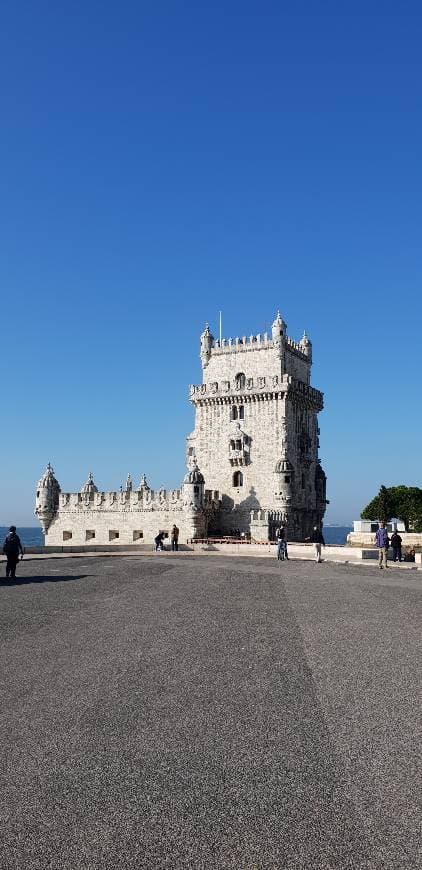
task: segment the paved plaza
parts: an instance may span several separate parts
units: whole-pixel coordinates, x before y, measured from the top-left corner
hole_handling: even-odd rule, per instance
[[[164,868],[256,870],[364,868],[390,870],[422,868],[421,641],[422,575],[415,571],[378,571],[376,567],[189,555],[165,553],[145,556],[28,560],[19,565],[17,581],[0,584],[1,660],[1,714],[0,867],[4,870],[106,870]]]

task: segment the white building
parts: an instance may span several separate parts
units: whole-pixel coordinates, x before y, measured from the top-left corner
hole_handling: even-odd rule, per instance
[[[323,395],[310,385],[312,346],[306,333],[298,343],[288,337],[284,320],[277,314],[270,334],[216,341],[207,326],[200,339],[200,355],[202,366],[202,384],[190,387],[190,399],[195,410],[195,428],[187,440],[188,472],[179,490],[151,490],[144,475],[135,489],[130,478],[120,492],[98,491],[91,474],[79,492],[62,493],[50,465],[38,484],[35,511],[43,527],[46,545],[118,544],[151,543],[159,530],[169,532],[174,523],[180,530],[180,542],[211,535],[245,533],[258,540],[272,538],[276,526],[282,523],[287,527],[290,540],[300,540],[310,535],[314,526],[321,526],[326,506],[326,479],[318,458],[319,436],[317,417],[323,406]]]

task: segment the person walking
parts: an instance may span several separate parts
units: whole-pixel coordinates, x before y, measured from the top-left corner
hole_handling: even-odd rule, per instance
[[[19,559],[19,554],[21,554],[21,559],[23,559],[23,548],[19,537],[16,532],[16,528],[13,524],[10,528],[3,545],[3,553],[7,556],[6,569],[6,578],[15,578],[16,574],[16,569]]]
[[[318,564],[322,561],[321,556],[321,549],[323,545],[325,548],[325,541],[322,532],[317,526],[315,526],[312,534],[310,540],[314,544],[315,556],[315,560]]]
[[[378,549],[378,555],[379,569],[388,568],[387,561],[388,557],[389,539],[387,530],[385,527],[385,523],[381,521],[378,529],[375,536],[375,545]]]
[[[283,562],[286,558],[286,538],[285,531],[284,527],[279,527],[276,531],[277,555],[277,560],[282,560]]]
[[[396,561],[401,562],[402,560],[402,552],[401,548],[402,544],[402,538],[398,533],[396,529],[391,537],[390,543],[393,549],[393,561],[396,562]]]
[[[179,528],[174,524],[171,531],[171,543],[172,551],[178,551]]]

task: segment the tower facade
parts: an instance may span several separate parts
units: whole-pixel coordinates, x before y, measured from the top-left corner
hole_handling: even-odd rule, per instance
[[[317,416],[323,407],[323,394],[311,386],[312,346],[306,333],[298,343],[287,336],[287,325],[278,312],[270,334],[216,341],[207,326],[201,337],[202,384],[190,386],[190,398],[195,410],[195,429],[187,440],[188,464],[196,460],[205,479],[207,489],[219,491],[221,509],[214,519],[216,533],[231,534],[239,531],[254,534],[254,519],[261,528],[267,524],[270,537],[274,527],[282,522],[287,526],[289,539],[303,539],[310,535],[314,526],[321,526],[326,506],[326,479],[318,458],[319,436]]]
[[[326,506],[326,477],[318,459],[319,434],[317,416],[323,405],[323,394],[311,386],[312,345],[306,334],[298,343],[288,337],[286,323],[278,312],[269,334],[216,341],[207,325],[200,338],[200,356],[203,382],[190,388],[190,398],[195,410],[195,429],[187,440],[187,473],[180,488],[175,490],[151,489],[144,474],[136,487],[130,474],[118,491],[99,490],[91,473],[78,492],[62,492],[50,464],[37,485],[35,512],[43,528],[46,545],[75,546],[152,544],[159,530],[169,536],[174,523],[180,529],[180,542],[221,534],[237,535],[244,532],[256,540],[272,540],[276,527],[283,523],[287,528],[287,540],[300,540],[309,536],[314,526],[320,527]]]

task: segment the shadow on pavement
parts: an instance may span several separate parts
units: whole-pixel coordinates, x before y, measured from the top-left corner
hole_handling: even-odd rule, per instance
[[[84,579],[93,575],[82,574],[80,575],[66,575],[34,576],[26,576],[11,578],[6,578],[4,577],[0,578],[0,587],[6,586],[24,585],[48,582],[53,583],[57,582],[74,581]]]

